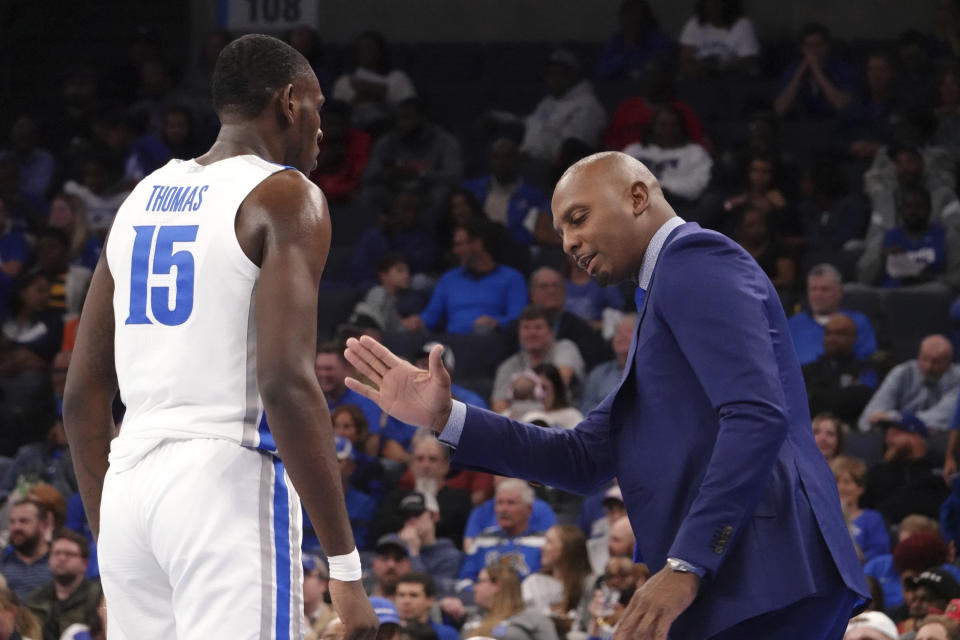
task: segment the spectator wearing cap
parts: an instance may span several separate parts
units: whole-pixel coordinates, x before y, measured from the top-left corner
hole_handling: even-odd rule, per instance
[[[928,615],[917,624],[917,634],[915,640],[960,640],[960,625],[956,618],[947,613],[946,615]]]
[[[603,494],[601,503],[602,509],[600,517],[594,519],[589,529],[584,532],[588,535],[586,545],[591,567],[594,573],[601,574],[610,557],[611,533],[614,524],[627,515],[620,487],[615,484],[607,489]],[[629,554],[632,554],[633,550],[631,541]],[[629,522],[626,529],[630,531]],[[633,540],[632,531],[629,538]],[[583,530],[583,521],[580,526]]]
[[[861,431],[868,431],[871,427],[894,420],[898,411],[902,416],[913,415],[929,430],[948,430],[957,405],[957,395],[960,390],[960,365],[953,363],[953,348],[949,340],[941,335],[926,336],[920,345],[917,358],[896,366],[890,371],[864,409],[860,417],[858,425]]]
[[[917,630],[919,621],[929,614],[942,614],[946,609],[949,602],[956,598],[960,598],[960,584],[952,574],[941,568],[935,567],[924,571],[917,576],[907,580],[908,588],[912,589],[914,593],[910,609],[910,615],[914,622],[913,628]]]
[[[449,539],[436,537],[436,524],[439,518],[439,507],[435,498],[431,495],[414,491],[402,499],[399,506],[399,511],[404,520],[404,524],[398,535],[407,545],[408,551],[414,570],[428,573],[439,581],[440,592],[451,590],[461,564],[462,554]]]
[[[438,640],[459,640],[459,634],[454,628],[431,619],[431,609],[436,599],[436,588],[434,579],[430,574],[422,572],[412,572],[400,577],[398,581],[395,602],[400,618],[407,623],[412,622],[416,623],[429,624],[436,634]]]
[[[304,612],[307,627],[312,629],[312,634],[319,634],[333,618],[338,617],[330,602],[329,591],[329,577],[327,568],[321,559],[314,554],[305,553],[301,556],[303,571],[303,590]]]
[[[549,164],[554,161],[563,142],[570,139],[575,139],[592,148],[597,146],[606,118],[606,114],[589,81],[583,78],[580,60],[572,51],[559,49],[551,53],[547,61],[545,80],[548,93],[524,119],[524,134],[520,150],[532,159]]]
[[[855,543],[860,551],[865,562],[881,555],[890,553],[890,540],[886,525],[881,514],[875,510],[860,508],[859,501],[866,488],[866,466],[860,459],[838,456],[829,463],[836,479],[842,507]]]
[[[585,367],[588,371],[610,357],[610,349],[598,331],[586,320],[576,313],[567,309],[567,280],[561,272],[549,266],[537,268],[529,278],[530,304],[545,309],[549,314],[549,321],[556,340],[570,340],[576,345],[585,362]],[[517,339],[519,320],[506,327],[512,345]],[[613,290],[615,296],[620,292]]]
[[[518,331],[520,350],[502,362],[498,367],[495,376],[491,407],[494,411],[501,412],[510,407],[508,398],[511,380],[519,373],[545,363],[554,365],[558,370],[565,384],[569,386],[576,380],[582,381],[585,375],[585,363],[575,343],[567,339],[556,339],[550,312],[543,307],[531,305],[524,309],[519,318]]]
[[[875,582],[879,591],[878,605],[882,605],[885,610],[892,611],[903,603],[903,593],[901,584],[900,571],[911,571],[914,576],[928,567],[949,562],[949,550],[939,533],[937,522],[931,518],[913,513],[899,522],[897,543],[892,553],[880,555],[864,563],[864,572],[868,579]],[[905,545],[905,540],[917,536],[911,543]]]
[[[399,635],[399,631],[402,624],[398,611],[394,603],[385,598],[375,596],[370,598],[370,602],[374,609],[380,623],[380,628],[377,635],[377,640],[395,640]]]
[[[890,416],[889,421],[882,423],[885,428],[885,450],[883,460],[868,470],[866,490],[861,499],[861,505],[879,511],[888,522],[897,522],[914,512],[934,518],[938,517],[941,505],[950,492],[939,474],[933,472],[941,465],[927,455],[927,427],[915,414],[906,413],[900,416]]]
[[[365,585],[367,593],[372,596],[382,597],[392,601],[395,596],[397,583],[400,577],[412,571],[412,566],[407,545],[397,534],[391,533],[380,537],[374,547],[374,557],[372,563],[372,580]]]
[[[488,528],[496,526],[497,520],[495,505],[496,501],[492,497],[477,505],[471,512],[464,531],[464,549],[471,547],[475,538]],[[556,515],[550,505],[540,498],[535,497],[530,518],[530,527],[535,530],[545,531],[557,523]],[[509,478],[497,475],[492,478],[495,487]]]
[[[842,420],[852,422],[857,419],[870,399],[879,382],[877,371],[870,362],[858,358],[854,350],[857,339],[857,326],[853,319],[840,312],[830,316],[823,330],[823,354],[815,361],[803,366],[803,370],[811,416],[828,411],[835,413]]]
[[[517,572],[521,579],[538,570],[541,565],[540,550],[545,540],[544,531],[531,528],[530,521],[534,499],[533,489],[526,483],[517,479],[507,479],[498,484],[495,494],[496,525],[487,528],[474,538],[470,548],[465,549],[466,554],[458,576],[468,584],[476,580],[480,570],[494,562],[503,561],[509,563]]]
[[[397,420],[389,415],[383,430],[383,444],[380,456],[408,464],[410,459],[409,449],[417,428]],[[451,383],[451,393],[454,398],[469,404],[483,408],[487,408],[486,402],[476,393],[457,384]],[[414,363],[418,367],[426,369],[429,354],[433,347],[440,343],[434,342],[427,342],[420,350]],[[442,361],[444,366],[452,377],[455,371],[455,357],[451,347],[443,345]]]
[[[443,538],[449,538],[459,547],[468,515],[472,506],[470,493],[465,489],[451,487],[445,484],[445,479],[450,472],[449,449],[440,443],[432,432],[422,429],[413,437],[410,469],[413,479],[412,490],[399,487],[388,493],[380,503],[373,524],[372,529],[376,536],[399,531],[403,526],[404,518],[398,509],[402,499],[414,491],[433,495],[438,502],[440,515],[436,527],[436,536]]]
[[[506,228],[514,242],[525,247],[535,243],[556,244],[556,235],[553,231],[549,204],[541,191],[522,177],[519,172],[520,156],[517,142],[507,137],[500,137],[493,142],[490,149],[490,175],[480,177],[465,181],[462,185],[474,195],[489,220]]]
[[[858,615],[851,619],[842,640],[898,640],[899,634],[896,625],[886,614],[878,611],[869,611]]]

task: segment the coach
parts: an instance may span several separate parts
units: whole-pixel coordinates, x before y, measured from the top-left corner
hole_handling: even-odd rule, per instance
[[[556,187],[552,202],[554,221],[566,251],[602,285],[633,279],[637,282],[638,322],[624,374],[616,389],[572,431],[539,429],[452,400],[438,349],[431,353],[429,373],[412,367],[369,338],[349,341],[347,356],[380,390],[349,379],[348,383],[398,419],[442,431],[440,439],[456,449],[453,464],[519,477],[578,493],[589,493],[616,475],[637,541],[635,557],[657,572],[634,596],[614,638],[683,639],[840,639],[853,610],[868,592],[842,515],[834,478],[813,440],[801,371],[777,293],[754,259],[728,238],[677,218],[648,168],[629,156],[616,152],[592,155],[569,168]]]

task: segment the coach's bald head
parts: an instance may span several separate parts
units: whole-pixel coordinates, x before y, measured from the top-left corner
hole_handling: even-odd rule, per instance
[[[646,248],[655,232],[667,220],[676,215],[665,199],[658,181],[645,165],[628,155],[618,152],[605,152],[589,156],[572,165],[557,182],[552,201],[554,225],[563,239],[564,251],[568,253],[602,285],[624,281],[635,276],[639,271]]]

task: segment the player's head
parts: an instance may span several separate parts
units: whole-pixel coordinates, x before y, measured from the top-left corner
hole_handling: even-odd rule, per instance
[[[564,251],[571,256],[603,286],[635,277],[639,271],[646,248],[657,229],[674,214],[664,197],[658,181],[642,163],[630,156],[619,152],[604,152],[589,156],[575,163],[563,174],[554,191],[552,205],[554,227],[562,234]]]
[[[308,174],[315,167],[319,140],[321,136],[319,110],[325,100],[315,74],[306,59],[292,47],[278,39],[260,34],[251,34],[237,39],[226,46],[219,55],[213,74],[212,89],[213,105],[223,125],[251,124],[255,122],[282,145],[283,162]]]

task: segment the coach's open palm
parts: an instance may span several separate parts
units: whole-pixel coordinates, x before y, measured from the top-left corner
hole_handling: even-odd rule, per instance
[[[348,339],[345,355],[349,362],[376,386],[371,386],[349,377],[345,381],[349,388],[372,400],[391,416],[403,422],[416,426],[441,431],[445,425],[451,410],[450,376],[443,366],[441,357],[443,346],[435,345],[429,356],[429,370],[420,369],[403,360],[372,338],[365,336],[358,339]]]
[[[376,637],[379,627],[379,621],[360,581],[343,582],[332,578],[329,582],[329,589],[333,608],[344,625],[345,629],[344,640],[372,640]]]

